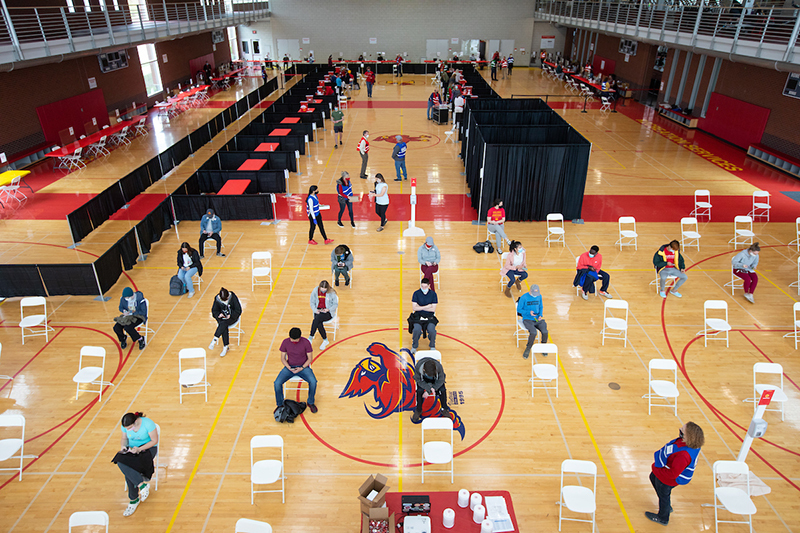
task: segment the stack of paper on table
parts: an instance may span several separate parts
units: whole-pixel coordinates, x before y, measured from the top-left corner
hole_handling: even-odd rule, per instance
[[[485,499],[485,505],[487,513],[487,518],[493,522],[493,533],[510,532],[515,531],[511,518],[508,512],[505,499],[501,496],[487,496]]]

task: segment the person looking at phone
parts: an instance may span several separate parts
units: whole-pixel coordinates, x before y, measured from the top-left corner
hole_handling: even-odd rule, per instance
[[[294,327],[289,330],[289,338],[284,339],[279,349],[283,366],[274,382],[274,388],[277,407],[282,407],[284,402],[283,384],[296,376],[308,383],[308,395],[307,406],[312,413],[317,413],[318,409],[315,404],[315,394],[317,386],[317,380],[310,366],[313,358],[313,349],[310,341],[302,336],[301,328]]]
[[[149,495],[149,482],[154,473],[154,460],[158,451],[159,432],[155,423],[141,412],[125,413],[121,420],[121,449],[112,460],[124,474],[130,502],[123,514],[126,517],[132,515],[140,503],[144,502]]]

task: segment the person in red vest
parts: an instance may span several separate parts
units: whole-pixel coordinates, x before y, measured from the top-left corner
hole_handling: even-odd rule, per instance
[[[542,50],[540,54],[541,64],[543,68],[544,64],[547,55],[545,50]]]
[[[646,518],[666,526],[669,521],[669,516],[672,511],[671,504],[671,492],[675,486],[688,484],[692,478],[701,448],[704,444],[704,434],[701,427],[690,421],[680,428],[678,438],[670,441],[654,454],[654,460],[649,477],[658,497],[659,503],[659,513],[645,512]]]
[[[403,58],[401,54],[398,54],[395,59],[396,65],[396,69],[397,71],[396,76],[402,77],[403,75],[402,68]]]
[[[360,174],[360,179],[367,179],[366,170],[368,161],[369,141],[368,143],[369,132],[366,130],[364,130],[361,138],[357,146],[357,150],[360,155],[362,160],[362,164]]]

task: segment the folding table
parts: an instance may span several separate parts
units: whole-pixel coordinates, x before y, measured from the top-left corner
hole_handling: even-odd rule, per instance
[[[276,128],[267,136],[285,136],[289,135],[292,131],[291,129],[285,128]]]
[[[239,195],[243,194],[252,181],[248,179],[228,179],[222,187],[217,194],[220,195]]]
[[[261,170],[263,166],[267,163],[267,159],[246,159],[237,170],[242,171],[254,171]]]
[[[301,119],[298,117],[285,117],[281,122],[281,124],[295,124],[299,123]]]
[[[254,150],[257,152],[274,152],[280,147],[280,143],[262,143]]]

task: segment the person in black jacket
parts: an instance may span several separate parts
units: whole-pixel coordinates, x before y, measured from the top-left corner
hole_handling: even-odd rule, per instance
[[[188,298],[192,298],[195,292],[192,279],[195,274],[202,276],[203,268],[198,251],[192,248],[189,243],[183,242],[180,249],[177,253],[178,278],[183,282],[184,286],[188,292]]]
[[[449,409],[447,405],[447,394],[445,384],[446,376],[442,366],[438,360],[428,357],[424,357],[416,362],[414,370],[414,379],[416,383],[416,402],[414,411],[411,418],[412,422],[418,423],[421,418],[424,399],[424,394],[430,395],[436,395],[439,399],[441,408],[440,413],[446,417],[449,413]]]
[[[227,353],[229,349],[229,327],[235,324],[239,321],[242,311],[241,305],[237,296],[223,287],[215,298],[213,303],[211,312],[218,325],[213,338],[209,346],[209,350],[213,350],[217,344],[219,338],[221,337],[223,342],[223,348],[219,357],[224,357]]]

